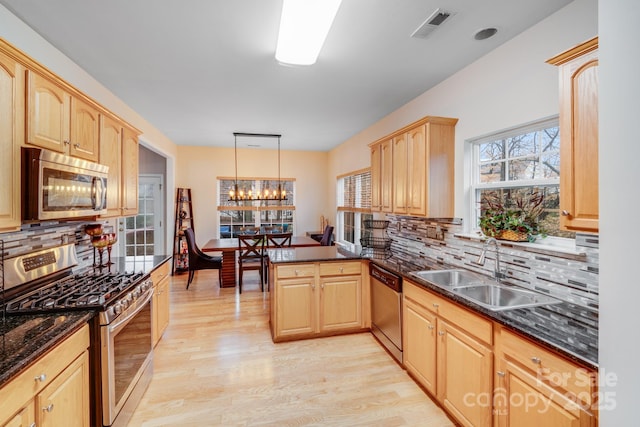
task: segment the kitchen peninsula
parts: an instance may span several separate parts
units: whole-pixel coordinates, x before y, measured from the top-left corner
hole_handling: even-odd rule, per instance
[[[363,286],[368,280],[367,260],[354,253],[349,252],[336,246],[320,246],[316,247],[275,249],[268,250],[269,268],[270,308],[270,326],[273,342],[367,331],[370,326],[370,298],[368,286]]]

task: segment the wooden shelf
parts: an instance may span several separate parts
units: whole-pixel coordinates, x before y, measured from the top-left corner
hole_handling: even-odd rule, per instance
[[[174,240],[173,251],[172,274],[173,275],[188,271],[188,260],[187,245],[184,230],[189,227],[193,229],[194,227],[191,192],[191,188],[177,188],[175,207],[175,219]],[[181,213],[184,213],[184,217],[181,217]]]

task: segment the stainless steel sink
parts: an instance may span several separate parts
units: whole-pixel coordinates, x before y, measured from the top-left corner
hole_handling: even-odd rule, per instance
[[[516,288],[495,284],[491,284],[485,283],[454,288],[453,292],[477,304],[494,311],[529,307],[560,303],[561,301],[555,298],[529,290]]]
[[[482,283],[483,279],[481,276],[471,272],[459,269],[452,269],[448,270],[429,270],[412,272],[411,274],[419,278],[441,287],[447,288],[451,288],[464,285],[468,285],[476,283]]]

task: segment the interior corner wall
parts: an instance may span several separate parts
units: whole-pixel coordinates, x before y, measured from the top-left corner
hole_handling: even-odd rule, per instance
[[[558,69],[544,62],[559,53],[598,34],[597,12],[598,0],[575,0],[567,6],[502,45],[343,143],[331,152],[329,169],[334,176],[371,165],[368,144],[422,117],[429,115],[458,118],[455,143],[455,217],[464,217],[467,211],[465,196],[465,182],[469,180],[465,175],[464,150],[465,141],[480,136],[558,114],[559,108]],[[330,194],[330,198],[335,198],[335,194]]]
[[[600,426],[626,426],[638,424],[638,397],[640,393],[640,370],[637,365],[640,348],[637,337],[637,318],[640,289],[636,265],[638,261],[638,244],[634,238],[636,216],[640,209],[637,184],[640,180],[637,116],[637,100],[640,95],[640,80],[638,76],[640,61],[636,47],[640,32],[637,20],[640,15],[640,3],[636,0],[606,0],[599,3],[599,144],[600,250],[600,305],[601,309],[599,330],[600,398]]]
[[[174,158],[177,152],[177,146],[157,129],[79,66],[9,11],[5,6],[0,5],[0,37],[20,50],[105,107],[138,129],[142,132],[141,139],[152,146],[165,157]]]
[[[217,177],[235,177],[234,148],[190,146],[180,146],[178,150],[176,187],[191,188],[195,216],[194,221],[198,246],[202,246],[210,239],[219,237],[219,224],[217,218]],[[322,152],[281,150],[281,178],[295,178],[295,212],[294,235],[304,235],[306,231],[314,231],[318,229],[321,215],[328,216],[326,209],[328,202],[327,174],[328,152]],[[277,151],[261,149],[238,149],[238,177],[277,178]],[[175,193],[169,203],[174,204]]]

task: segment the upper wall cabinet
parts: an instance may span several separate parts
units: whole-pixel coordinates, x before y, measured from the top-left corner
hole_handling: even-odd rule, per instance
[[[108,166],[109,170],[107,180],[107,214],[102,217],[117,217],[121,215],[122,201],[121,195],[122,177],[122,142],[123,128],[121,122],[105,115],[100,115],[100,152],[99,163]]]
[[[372,156],[372,209],[381,212],[390,212],[402,215],[437,217],[454,217],[454,158],[455,126],[458,119],[428,116],[370,145]],[[389,195],[391,206],[385,210],[384,201],[385,190]],[[382,149],[385,144],[391,144],[385,157]],[[380,204],[376,204],[376,195],[380,195]]]
[[[20,206],[20,142],[24,136],[24,105],[23,101],[24,85],[24,74],[22,66],[17,62],[0,51],[0,183],[0,231],[7,231],[19,229],[21,223]]]
[[[372,190],[372,210],[382,212],[392,212],[392,184],[393,160],[392,156],[393,142],[391,138],[371,145],[371,168]]]
[[[138,212],[138,193],[139,145],[137,132],[127,127],[123,127],[122,159],[122,215],[127,216],[136,215]]]
[[[598,38],[596,37],[546,61],[559,67],[560,81],[560,119],[561,153],[560,195],[561,228],[572,231],[599,232],[598,180]]]
[[[98,161],[98,142],[99,116],[98,111],[86,102],[76,97],[72,97],[61,85],[31,70],[27,70],[27,143],[58,152],[96,162]]]

